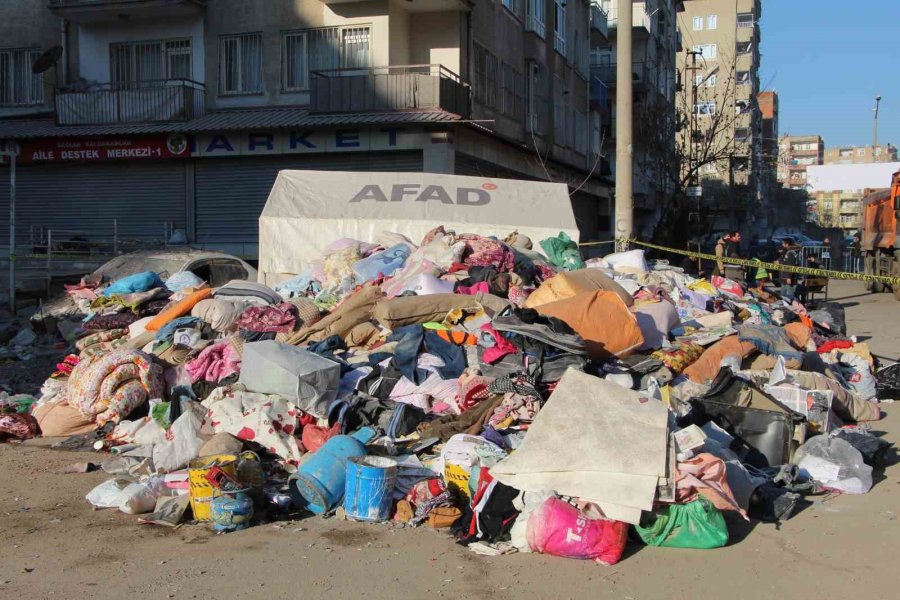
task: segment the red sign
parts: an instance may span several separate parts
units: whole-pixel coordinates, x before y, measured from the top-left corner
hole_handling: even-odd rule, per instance
[[[8,144],[8,146],[18,146],[17,162],[37,164],[44,163],[93,162],[119,160],[186,158],[191,156],[188,138],[183,134],[164,135],[135,137],[91,138],[67,138],[22,140]]]

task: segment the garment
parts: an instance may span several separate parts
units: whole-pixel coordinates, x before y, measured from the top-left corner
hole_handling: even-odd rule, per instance
[[[424,347],[425,351],[439,357],[443,362],[443,366],[437,368],[438,373],[445,379],[457,379],[465,369],[466,365],[465,353],[460,347],[443,339],[435,331],[426,331],[420,324],[404,326],[394,331],[387,340],[398,342],[395,352],[394,362],[403,375],[416,384],[421,384],[427,376],[427,373],[417,368],[417,359],[420,349]]]
[[[505,400],[503,395],[498,394],[484,400],[471,409],[459,415],[448,415],[420,425],[418,429],[422,437],[439,437],[442,442],[446,442],[455,435],[462,433],[472,435],[478,435],[487,423],[496,408]]]
[[[128,336],[128,328],[122,329],[112,329],[99,331],[82,338],[76,341],[75,346],[77,350],[82,351],[94,345],[113,341]]]
[[[784,328],[773,325],[744,325],[739,332],[739,340],[750,342],[763,354],[774,356],[781,356],[788,360],[798,361],[802,364],[803,354],[791,344],[791,340]]]
[[[275,305],[283,301],[281,297],[273,290],[267,286],[254,282],[238,280],[234,280],[216,290],[213,296],[218,299],[222,299],[234,301],[242,301],[251,302],[256,304]]]
[[[488,282],[479,282],[467,287],[465,286],[457,286],[455,292],[458,294],[468,295],[472,296],[478,293],[490,293],[490,288]]]
[[[734,496],[727,481],[726,465],[722,460],[709,453],[701,453],[690,460],[679,461],[676,465],[676,501],[683,504],[695,500],[698,494],[704,496],[718,509],[738,512],[746,519],[746,513],[740,506]]]
[[[155,333],[155,339],[162,342],[171,341],[177,329],[196,326],[200,323],[200,319],[190,316],[186,316],[173,319],[164,325]]]
[[[356,291],[348,297],[329,314],[311,325],[304,324],[300,329],[285,336],[283,341],[288,344],[299,345],[312,341],[320,341],[332,335],[337,335],[344,337],[355,327],[361,323],[368,322],[372,317],[374,307],[382,292],[378,286],[366,285]]]
[[[146,271],[121,278],[110,285],[103,291],[103,295],[107,297],[115,295],[146,291],[158,287],[162,287],[163,283],[159,276],[154,272]]]
[[[470,267],[475,266],[492,266],[500,272],[510,272],[514,270],[515,256],[512,250],[506,245],[499,241],[474,235],[461,235],[460,238],[466,242],[466,249],[463,255],[463,263]]]
[[[84,329],[96,331],[99,330],[114,330],[126,328],[140,318],[136,314],[129,312],[118,313],[102,315],[97,315],[81,325]]]
[[[13,438],[21,440],[26,440],[37,436],[40,430],[37,422],[32,415],[25,413],[13,413],[11,414],[0,414],[0,441],[4,441],[8,438]]]
[[[294,330],[296,322],[296,308],[292,303],[283,302],[273,306],[256,306],[248,308],[237,318],[236,325],[240,330],[262,333],[269,332],[280,333],[288,333]]]
[[[478,344],[486,348],[480,357],[485,363],[492,364],[503,358],[504,356],[518,352],[518,349],[489,323],[482,326]]]
[[[202,380],[212,382],[217,382],[240,371],[241,360],[236,351],[228,341],[214,344],[207,347],[193,360],[186,364],[186,368],[193,381]]]
[[[138,406],[151,398],[161,398],[163,394],[163,383],[162,368],[153,362],[150,356],[136,350],[116,350],[108,354],[83,360],[75,367],[69,380],[68,393],[72,405],[77,407],[83,414],[101,425],[111,421],[117,422],[126,417]]]
[[[203,285],[205,282],[192,272],[190,271],[182,271],[172,275],[166,280],[165,285],[166,288],[173,292],[181,291],[187,288],[196,288]]]

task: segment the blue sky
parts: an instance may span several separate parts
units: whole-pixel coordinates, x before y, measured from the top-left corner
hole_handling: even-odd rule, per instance
[[[779,134],[809,135],[820,134],[827,146],[872,144],[874,98],[878,94],[883,96],[879,113],[879,142],[900,145],[900,0],[855,0],[848,2],[833,0],[763,0],[760,84],[764,89],[778,91],[780,104]]]

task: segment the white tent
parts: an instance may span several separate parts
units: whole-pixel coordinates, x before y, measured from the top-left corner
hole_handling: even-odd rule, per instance
[[[272,285],[306,269],[310,263],[320,257],[328,244],[340,238],[351,238],[374,243],[381,233],[387,231],[401,233],[417,244],[429,230],[439,225],[458,232],[502,237],[513,231],[532,238],[537,251],[539,241],[564,232],[577,241],[579,235],[566,184],[420,173],[303,171],[284,170],[279,173],[259,220],[259,281]]]

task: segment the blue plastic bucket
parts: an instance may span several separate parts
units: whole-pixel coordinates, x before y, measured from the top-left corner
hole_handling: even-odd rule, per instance
[[[330,439],[299,467],[297,472],[290,477],[290,488],[296,505],[316,514],[326,513],[339,505],[344,495],[345,474],[347,461],[353,457],[366,455],[366,449],[364,443],[369,435],[367,431],[361,429],[352,436],[339,435]]]
[[[383,521],[389,519],[397,473],[397,463],[394,459],[372,456],[352,457],[348,462],[346,471],[345,490],[343,507],[348,518],[365,521]]]

